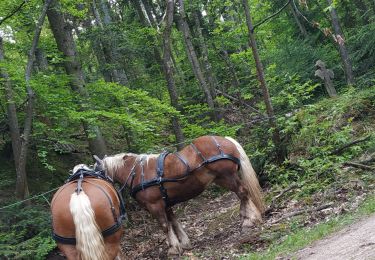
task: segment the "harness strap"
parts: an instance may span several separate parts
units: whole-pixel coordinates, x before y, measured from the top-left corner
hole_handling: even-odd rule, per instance
[[[100,186],[96,184],[86,180],[86,182],[87,182],[93,185],[99,189],[104,193],[108,200],[110,204],[110,206],[114,219],[114,220],[117,224],[118,219],[117,219],[115,210],[112,199],[111,198],[107,192]]]
[[[173,154],[186,166],[186,173],[190,172],[190,167],[187,161],[180,153],[177,152]]]
[[[126,217],[126,212],[123,198],[121,194],[115,189],[118,198],[120,203],[120,210],[119,208],[120,214],[117,218],[116,213],[113,202],[111,198],[107,192],[100,186],[90,181],[86,180],[83,179],[83,178],[85,174],[81,172],[78,180],[77,183],[77,188],[75,192],[79,193],[79,192],[83,190],[82,187],[82,182],[86,182],[91,184],[98,188],[104,193],[108,200],[110,204],[111,210],[115,221],[114,225],[113,225],[106,229],[101,232],[103,237],[106,237],[111,235],[115,233],[121,228],[123,219],[127,218]],[[63,237],[53,232],[52,233],[52,238],[57,242],[64,244],[75,245],[76,243],[76,238],[74,237]],[[99,178],[105,180],[110,181],[106,178]],[[93,177],[91,174],[88,175]],[[75,180],[70,180],[73,181]]]
[[[135,198],[136,193],[149,187],[158,185],[164,201],[165,201],[166,207],[169,207],[171,204],[167,193],[167,189],[164,187],[163,183],[168,182],[177,182],[187,177],[189,173],[194,171],[204,166],[209,163],[224,159],[231,160],[240,167],[240,159],[236,157],[229,154],[224,153],[220,145],[214,136],[211,136],[220,154],[218,154],[206,159],[199,150],[193,143],[190,144],[193,149],[202,160],[202,162],[196,167],[192,169],[190,167],[187,160],[183,156],[177,152],[173,154],[187,167],[186,173],[179,177],[175,178],[163,178],[164,172],[164,161],[169,152],[165,151],[166,152],[161,153],[157,159],[157,163],[156,170],[157,176],[152,179],[147,181],[143,181],[137,185],[133,189],[132,185],[134,179],[135,171],[130,185],[131,190],[130,195]]]
[[[206,159],[194,144],[194,143],[189,144],[191,145],[191,146],[200,157],[203,161],[206,161]]]
[[[76,243],[76,238],[74,237],[64,237],[60,236],[57,234],[53,232],[52,233],[52,237],[56,242],[64,244],[75,245]]]
[[[166,152],[161,153],[158,158],[157,161],[157,169],[158,183],[160,191],[162,195],[162,197],[166,205],[166,207],[169,207],[170,205],[169,196],[168,198],[167,190],[164,186],[163,183],[166,181],[163,179],[164,171],[164,163],[165,159],[169,153],[170,152],[164,151]]]
[[[64,237],[52,232],[52,237],[56,242],[64,244],[75,245],[76,243],[76,238],[74,237]],[[115,224],[101,232],[103,237],[106,237],[111,235],[117,232],[121,227],[122,223],[122,218],[121,220],[119,219]]]
[[[221,148],[220,144],[219,144],[214,136],[211,136],[211,137],[216,145],[218,150],[222,156],[224,154]]]
[[[140,160],[141,174],[141,181],[142,189],[144,189],[143,182],[144,184],[144,158],[143,156]]]

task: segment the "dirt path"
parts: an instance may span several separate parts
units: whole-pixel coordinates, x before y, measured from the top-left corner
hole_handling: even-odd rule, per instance
[[[344,229],[322,240],[316,242],[310,246],[296,253],[292,258],[313,260],[318,259],[342,260],[347,259],[375,259],[375,215],[372,215],[371,217],[364,219],[359,222],[355,223]]]

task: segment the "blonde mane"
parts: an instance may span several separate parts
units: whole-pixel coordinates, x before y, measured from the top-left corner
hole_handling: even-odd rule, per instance
[[[157,154],[143,154],[125,153],[122,153],[107,157],[103,158],[104,169],[108,172],[106,173],[112,177],[112,180],[116,174],[118,170],[126,165],[126,161],[130,159],[129,158],[124,160],[124,157],[127,156],[134,158],[135,158],[134,162],[131,168],[133,168],[139,163],[144,163],[148,164],[149,160],[158,156]]]

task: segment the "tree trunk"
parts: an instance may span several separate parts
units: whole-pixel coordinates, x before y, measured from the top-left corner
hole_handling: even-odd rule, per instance
[[[348,85],[352,85],[355,83],[352,66],[349,56],[348,52],[345,45],[345,40],[344,35],[341,29],[338,16],[336,12],[336,9],[333,7],[332,0],[327,0],[327,1],[330,6],[330,10],[332,26],[334,30],[335,36],[335,40],[338,46],[345,73],[347,82]]]
[[[165,21],[166,21],[165,27],[163,35],[163,47],[164,51],[163,56],[163,65],[165,77],[167,81],[167,85],[169,93],[172,106],[178,111],[180,110],[178,102],[178,97],[173,76],[173,69],[171,55],[171,47],[170,38],[173,20],[174,2],[173,0],[168,0],[167,5]],[[179,120],[177,116],[172,116],[172,124],[174,132],[176,137],[177,143],[177,147],[180,151],[184,146],[184,136],[180,124]]]
[[[35,72],[44,71],[46,71],[48,68],[48,62],[46,58],[43,50],[39,48],[38,47],[35,51],[35,55],[34,68]]]
[[[251,47],[256,66],[258,79],[259,80],[262,91],[268,117],[269,117],[269,124],[272,129],[273,127],[273,142],[275,146],[276,150],[276,161],[280,164],[283,162],[287,155],[285,146],[282,144],[278,127],[277,126],[276,120],[269,93],[264,74],[263,66],[260,59],[254,34],[253,33],[253,28],[248,1],[249,0],[242,0],[244,9],[245,11],[247,27],[248,27],[249,43]]]
[[[44,5],[40,16],[37,22],[31,48],[28,54],[28,60],[25,72],[25,77],[27,97],[27,104],[25,113],[24,130],[21,138],[16,109],[13,97],[13,91],[10,84],[9,77],[6,72],[1,72],[2,76],[5,80],[5,94],[7,103],[8,119],[11,135],[12,147],[15,161],[16,173],[17,177],[16,182],[16,197],[23,199],[29,195],[26,169],[27,153],[29,144],[29,140],[32,128],[33,113],[34,111],[35,94],[30,85],[31,74],[35,57],[35,54],[39,40],[40,33],[43,25],[48,7],[52,0],[47,0]],[[4,56],[2,44],[2,39],[0,36],[0,60],[4,60]]]
[[[170,15],[166,18],[166,27],[163,34],[163,50],[164,48],[163,58],[161,58],[161,54],[159,48],[155,46],[153,48],[155,61],[156,60],[160,66],[161,70],[164,75],[167,82],[167,87],[169,94],[172,106],[178,111],[182,110],[181,109],[178,102],[178,96],[174,78],[173,68],[172,63],[173,63],[171,49],[170,37],[172,26],[169,22],[173,23],[173,17],[174,1],[170,0],[167,3],[166,15]],[[174,133],[176,138],[177,143],[177,149],[183,149],[183,143],[185,139],[182,130],[178,117],[172,117],[171,121]],[[141,3],[136,0],[132,0],[133,5],[137,11],[139,18],[141,22],[144,26],[156,26],[156,21],[150,17],[146,17],[142,9]],[[148,5],[146,15],[152,15],[151,10],[151,6],[149,6],[147,0],[142,2],[144,6]]]
[[[8,125],[10,130],[10,134],[12,146],[13,155],[15,163],[16,175],[16,194],[18,198],[22,199],[28,196],[28,189],[26,169],[20,169],[20,163],[21,145],[22,145],[19,125],[17,115],[16,106],[14,102],[14,94],[10,80],[9,76],[5,70],[0,68],[0,78],[3,78],[4,82],[4,93],[5,101],[7,105],[7,115]],[[3,62],[5,58],[4,55],[3,44],[3,40],[0,35],[0,62]]]
[[[178,24],[179,28],[183,35],[185,45],[187,54],[193,70],[194,74],[200,85],[205,95],[206,101],[210,109],[213,111],[213,119],[218,120],[219,116],[216,110],[213,97],[212,97],[210,89],[203,74],[201,67],[198,60],[197,55],[192,42],[192,38],[190,30],[186,20],[186,15],[184,9],[184,5],[183,0],[179,0],[180,9],[180,15],[178,20]]]
[[[58,48],[65,56],[64,66],[67,74],[71,76],[71,86],[72,90],[78,93],[82,99],[81,102],[81,109],[85,111],[86,107],[89,102],[89,95],[85,87],[84,75],[80,63],[78,59],[71,29],[69,24],[65,20],[62,13],[58,10],[59,6],[56,0],[53,0],[50,7],[47,12],[48,17],[53,34]],[[90,124],[84,121],[83,125],[89,144],[89,148],[92,154],[95,154],[99,156],[104,156],[106,153],[106,147],[104,139],[98,126]]]
[[[231,76],[231,84],[235,89],[239,89],[240,85],[239,79],[238,79],[236,71],[232,62],[231,61],[228,53],[227,50],[223,49],[221,51],[223,55],[222,56],[227,66],[228,71]]]
[[[212,97],[214,98],[216,97],[216,93],[215,91],[218,87],[218,82],[212,70],[212,67],[208,57],[208,50],[202,31],[201,25],[201,21],[199,11],[195,11],[193,15],[194,15],[194,18],[196,26],[196,30],[199,42],[199,47],[201,51],[202,55],[204,68],[205,68],[206,76],[208,83],[209,84]]]
[[[293,3],[290,3],[289,5],[293,16],[296,23],[300,31],[304,38],[307,38],[308,36],[307,30],[306,29],[302,22],[300,21],[299,16],[296,11]]]
[[[29,141],[32,129],[33,116],[34,112],[35,94],[32,88],[31,89],[30,81],[32,69],[35,58],[35,53],[39,40],[40,35],[45,18],[47,10],[52,0],[46,0],[42,10],[42,12],[37,22],[33,39],[31,48],[28,54],[28,60],[25,72],[25,77],[27,97],[28,100],[25,113],[24,129],[21,142],[21,148],[19,158],[19,164],[17,168],[18,175],[17,180],[16,193],[19,198],[23,198],[28,196],[29,192],[28,188],[26,170],[27,154],[29,145]]]
[[[118,65],[119,57],[116,44],[114,42],[116,37],[109,28],[104,28],[111,25],[112,19],[110,11],[108,5],[108,1],[100,0],[100,4],[101,10],[103,14],[103,22],[97,8],[95,0],[92,0],[92,9],[96,22],[104,35],[105,32],[110,35],[105,35],[99,40],[99,44],[94,41],[94,45],[100,46],[102,50],[105,59],[105,63],[106,63],[112,68],[106,71],[106,72],[111,74],[111,81],[116,82],[122,85],[128,85],[129,81],[124,69]],[[103,74],[104,78],[108,78],[108,76]],[[98,60],[102,58],[99,56]]]

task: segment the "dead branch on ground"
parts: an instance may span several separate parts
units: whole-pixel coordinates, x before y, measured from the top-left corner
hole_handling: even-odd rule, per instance
[[[353,167],[361,169],[370,171],[374,171],[375,173],[375,167],[368,166],[360,163],[354,162],[345,162],[344,165]]]
[[[295,211],[287,214],[271,222],[270,224],[275,224],[285,219],[291,218],[291,217],[299,215],[306,213],[308,213],[320,211],[324,209],[326,209],[330,207],[335,203],[331,202],[320,206],[308,209],[304,209]]]
[[[270,204],[266,210],[265,211],[265,215],[268,215],[275,206],[276,202],[276,200],[280,198],[282,196],[289,191],[290,191],[298,187],[299,187],[299,185],[295,183],[293,183],[293,184],[283,190],[277,195],[273,198]]]

